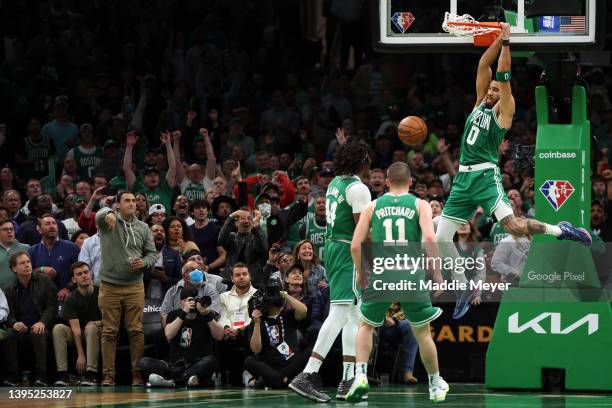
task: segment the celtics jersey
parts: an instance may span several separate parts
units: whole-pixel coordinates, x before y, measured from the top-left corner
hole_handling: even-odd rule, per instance
[[[498,163],[498,150],[500,145],[507,130],[499,124],[496,114],[492,109],[486,108],[484,102],[472,111],[466,121],[461,141],[460,156],[460,165],[473,165],[487,162]]]
[[[421,230],[419,222],[418,209],[419,198],[411,194],[407,193],[398,196],[387,193],[375,200],[375,205],[371,220],[372,240],[375,243],[395,243],[399,244],[408,242],[421,243]]]
[[[326,240],[340,240],[350,243],[356,226],[353,216],[353,212],[352,208],[347,201],[347,191],[350,186],[356,183],[361,183],[360,179],[356,176],[345,177],[337,176],[329,183],[326,195],[326,217],[327,223],[326,236]]]
[[[321,226],[316,222],[316,218],[313,216],[307,220],[306,224],[305,239],[309,240],[313,244],[314,250],[317,255],[322,262],[324,260],[323,256],[325,240],[326,230],[326,225]]]
[[[496,223],[492,226],[489,236],[490,234],[490,240],[496,245],[509,235],[500,223]]]
[[[189,183],[185,189],[183,190],[183,194],[190,202],[197,199],[205,199],[206,190],[205,189],[203,185]]]
[[[39,178],[43,177],[49,173],[48,162],[52,145],[47,137],[41,137],[41,140],[35,141],[31,136],[27,136],[24,140],[24,155],[33,164],[22,170],[29,176]]]
[[[79,176],[81,180],[93,180],[94,175],[93,173],[95,168],[102,162],[103,154],[103,149],[96,146],[92,153],[85,153],[77,146],[73,151],[75,160],[77,164],[78,168]]]
[[[310,199],[309,201],[307,213],[304,217],[297,222],[291,225],[288,232],[287,237],[287,246],[293,248],[300,240],[300,235],[299,231],[303,225],[308,223],[308,221],[314,218],[315,207],[314,202],[315,204],[315,199]],[[295,203],[289,205],[290,207],[297,204]],[[325,226],[322,231],[325,232]],[[305,238],[308,239],[308,237]]]

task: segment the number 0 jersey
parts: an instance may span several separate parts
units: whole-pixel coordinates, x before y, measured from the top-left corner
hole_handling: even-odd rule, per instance
[[[460,156],[460,165],[473,165],[488,162],[497,164],[498,160],[498,150],[501,143],[507,130],[499,124],[496,113],[493,109],[486,108],[485,104],[481,103],[478,107],[476,107],[468,117],[466,121],[461,141]]]

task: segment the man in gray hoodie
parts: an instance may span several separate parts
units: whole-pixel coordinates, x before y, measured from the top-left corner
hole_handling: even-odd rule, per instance
[[[115,379],[115,365],[116,345],[122,309],[128,333],[132,368],[132,385],[144,385],[138,364],[144,353],[144,337],[143,324],[144,294],[143,271],[154,266],[156,259],[156,250],[151,231],[146,224],[135,217],[136,205],[135,195],[128,191],[120,193],[117,197],[116,209],[104,208],[96,213],[96,222],[99,227],[99,233],[101,248],[100,284],[98,301],[102,316],[103,329],[102,334],[103,386],[113,386]]]

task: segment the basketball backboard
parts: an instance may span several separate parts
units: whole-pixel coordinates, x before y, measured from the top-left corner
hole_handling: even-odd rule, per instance
[[[481,50],[473,46],[471,37],[457,37],[444,32],[441,27],[446,12],[457,14],[468,14],[480,21],[504,21],[510,23],[512,27],[511,45],[514,51],[580,51],[600,48],[604,38],[606,0],[375,0],[376,8],[374,16],[377,34],[374,47],[377,51],[388,52],[463,52],[467,50]]]

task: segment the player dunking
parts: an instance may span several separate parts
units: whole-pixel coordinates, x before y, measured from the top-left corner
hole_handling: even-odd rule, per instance
[[[436,235],[438,243],[451,243],[441,245],[440,250],[458,257],[456,249],[452,243],[453,236],[460,225],[468,222],[479,205],[490,215],[494,215],[508,233],[517,236],[523,236],[537,234],[547,234],[555,236],[562,240],[575,240],[590,246],[592,240],[590,234],[583,228],[575,228],[568,222],[561,222],[557,225],[551,225],[532,219],[515,217],[501,183],[500,169],[497,165],[498,157],[498,149],[506,132],[511,128],[515,105],[510,86],[511,69],[511,56],[509,47],[510,25],[501,22],[502,28],[501,36],[485,51],[480,60],[477,71],[476,86],[477,99],[473,110],[466,120],[461,142],[459,171],[454,179],[450,195],[442,213]],[[463,316],[469,308],[471,302],[476,295],[475,291],[466,291],[459,293],[453,317],[457,319]],[[491,66],[497,56],[499,52],[496,80],[492,80]],[[467,283],[465,275],[453,272],[454,279]]]
[[[330,289],[330,309],[329,314],[321,328],[311,356],[303,372],[294,378],[288,386],[298,394],[317,402],[328,402],[331,398],[319,390],[320,384],[318,373],[322,363],[338,335],[342,329],[343,369],[343,377],[338,387],[336,398],[343,401],[354,379],[355,357],[355,344],[359,321],[359,312],[357,306],[357,300],[360,296],[357,285],[350,249],[351,240],[361,212],[371,201],[370,191],[360,179],[368,175],[371,158],[370,150],[367,145],[359,143],[343,144],[336,152],[334,159],[334,168],[337,175],[329,184],[326,195],[326,209],[327,227],[324,251],[326,271]]]
[[[432,211],[429,203],[416,197],[408,192],[412,182],[410,169],[406,163],[397,162],[388,167],[386,184],[390,191],[368,205],[362,213],[356,228],[351,247],[352,256],[360,286],[365,289],[366,279],[361,262],[361,246],[371,230],[373,244],[391,242],[416,243],[420,253],[420,243],[423,242],[428,255],[434,259],[438,257],[432,218]],[[422,361],[429,376],[430,401],[437,402],[444,400],[449,387],[439,374],[437,351],[430,330],[430,322],[437,318],[442,312],[440,308],[432,306],[427,290],[414,290],[406,292],[409,297],[402,305],[418,343]],[[345,399],[350,402],[360,402],[368,391],[367,366],[372,346],[372,339],[375,328],[383,325],[390,302],[378,302],[364,297],[360,307],[361,320],[356,343],[356,377]],[[401,278],[413,281],[419,288],[419,282],[425,279],[425,271],[421,268],[414,273],[402,274]],[[443,282],[440,270],[434,270],[434,282]]]

